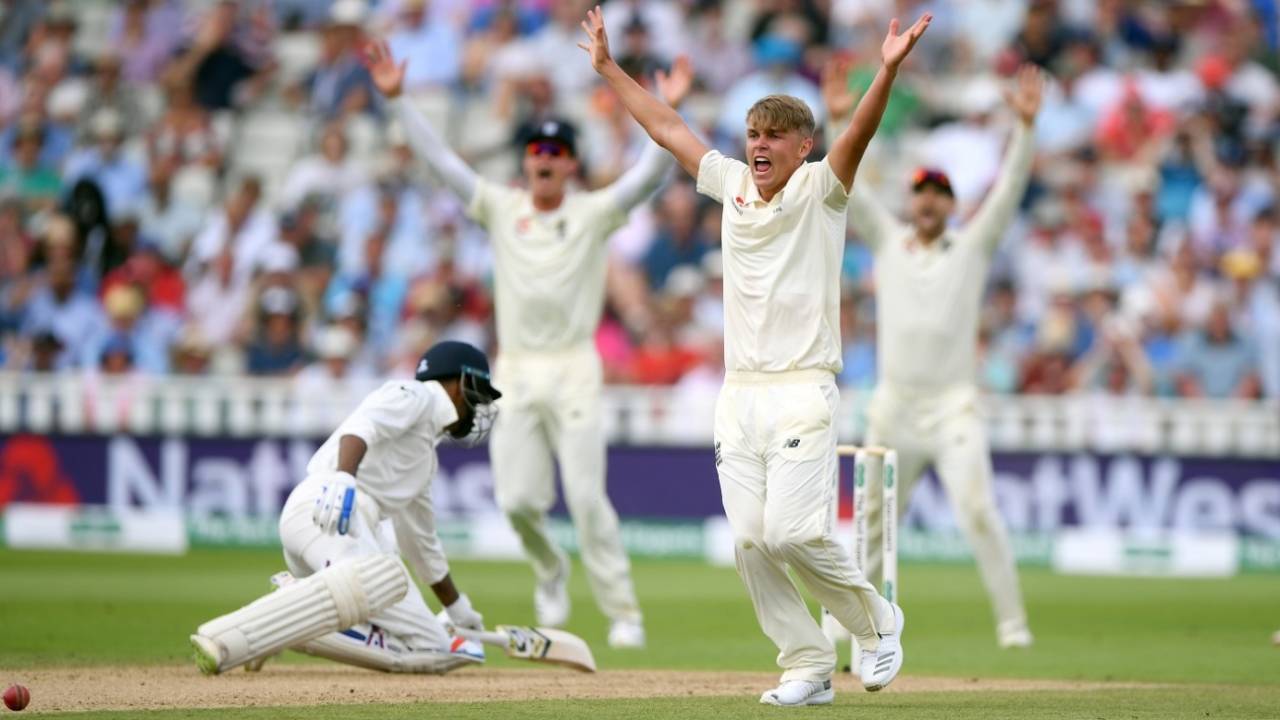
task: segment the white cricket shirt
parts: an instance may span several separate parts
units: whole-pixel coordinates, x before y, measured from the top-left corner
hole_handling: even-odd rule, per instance
[[[603,310],[608,236],[626,222],[627,214],[610,189],[593,192],[569,192],[557,209],[542,213],[533,206],[530,192],[479,179],[467,214],[488,230],[494,250],[496,322],[498,343],[503,353],[562,351],[592,341]]]
[[[392,519],[401,554],[425,583],[434,584],[448,574],[448,564],[436,532],[430,485],[438,470],[437,446],[444,436],[444,429],[458,420],[457,411],[451,399],[437,381],[390,380],[365,398],[355,410],[333,433],[312,457],[307,466],[308,475],[336,472],[340,437],[354,435],[365,441],[367,449],[356,474],[358,489],[378,504],[379,516]]]
[[[826,160],[803,164],[768,203],[762,199],[746,164],[711,150],[701,159],[697,180],[697,191],[723,204],[722,239],[724,289],[724,326],[725,364],[728,371],[775,372],[818,369],[838,373],[843,365],[839,320],[840,272],[845,233],[848,193]]]
[[[951,228],[929,245],[919,242],[913,227],[895,218],[857,186],[850,199],[850,219],[860,237],[874,251],[879,379],[882,384],[915,391],[930,391],[976,383],[977,343],[981,302],[991,257],[999,243],[1026,188],[1034,147],[1031,130],[1018,124],[995,185],[969,223],[958,229]]]

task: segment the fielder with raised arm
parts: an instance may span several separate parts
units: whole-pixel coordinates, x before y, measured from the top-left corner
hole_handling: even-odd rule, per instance
[[[391,380],[369,395],[314,454],[307,467],[308,476],[288,496],[278,527],[289,572],[273,578],[279,589],[232,613],[202,624],[191,638],[199,668],[207,674],[219,673],[243,664],[252,668],[286,647],[360,667],[396,672],[442,673],[485,660],[481,645],[451,634],[427,606],[403,561],[433,590],[452,626],[483,631],[483,618],[455,587],[437,534],[430,490],[438,465],[436,446],[446,436],[474,444],[484,438],[494,417],[493,402],[502,395],[490,383],[488,362],[483,352],[463,342],[442,342],[429,349],[420,360],[414,380]]]
[[[956,202],[947,176],[938,170],[922,169],[911,179],[910,224],[900,222],[859,187],[850,195],[849,218],[862,241],[873,251],[877,310],[879,380],[869,409],[868,444],[892,447],[899,453],[900,504],[904,506],[926,465],[934,465],[956,511],[957,521],[972,548],[997,618],[997,637],[1000,647],[1028,647],[1032,642],[1006,529],[995,505],[988,441],[978,406],[977,363],[979,312],[990,261],[1025,191],[1033,158],[1033,126],[1041,101],[1043,81],[1039,70],[1029,65],[1019,70],[1015,90],[1006,97],[1018,119],[996,183],[970,221],[962,227],[948,227]],[[824,74],[823,90],[830,117],[845,117],[854,106],[846,81],[849,66],[834,62]],[[867,577],[878,584],[881,569],[881,490],[873,483],[866,502],[869,521]]]
[[[496,499],[519,535],[536,574],[534,605],[539,625],[562,627],[569,620],[568,559],[547,533],[545,518],[555,499],[552,455],[558,460],[567,506],[578,531],[582,557],[598,605],[611,622],[608,641],[615,648],[642,648],[646,639],[616,514],[605,492],[606,454],[601,403],[602,367],[593,339],[603,311],[608,237],[625,223],[630,210],[657,190],[672,163],[655,144],[646,148],[637,164],[611,185],[595,192],[570,192],[569,185],[578,172],[574,130],[567,122],[547,121],[536,127],[523,149],[524,190],[480,179],[444,142],[408,99],[399,98],[406,62],[396,62],[384,44],[372,44],[365,56],[375,85],[392,102],[417,155],[441,182],[460,198],[472,218],[488,230],[494,247],[497,337],[500,350],[495,366],[495,380],[508,389],[490,444]],[[691,87],[693,77],[686,61],[677,61],[670,74],[657,73],[658,90],[671,107],[678,106]]]
[[[848,193],[861,158],[880,121],[898,67],[931,23],[928,13],[901,36],[895,19],[882,46],[883,65],[848,125],[821,162],[806,163],[816,126],[811,110],[798,98],[775,95],[762,98],[747,112],[746,164],[707,148],[676,113],[643,91],[611,58],[602,16],[597,6],[584,23],[592,65],[606,79],[650,136],[673,154],[684,169],[697,178],[698,191],[722,203],[726,381],[717,403],[715,418],[715,458],[725,511],[735,538],[735,560],[763,630],[779,649],[778,663],[784,670],[779,687],[762,694],[761,703],[793,706],[831,703],[836,655],[787,572],[788,566],[866,649],[859,669],[864,688],[877,691],[892,681],[902,666],[903,613],[868,584],[833,531],[838,471],[834,415],[839,399],[834,377],[841,368],[839,281]]]

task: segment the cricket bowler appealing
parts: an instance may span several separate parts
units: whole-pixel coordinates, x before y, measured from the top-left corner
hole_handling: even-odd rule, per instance
[[[447,436],[469,443],[481,442],[491,425],[500,393],[491,385],[485,353],[463,342],[441,342],[424,353],[413,380],[391,380],[368,396],[315,453],[307,467],[308,476],[287,498],[278,527],[289,572],[273,578],[279,589],[238,610],[203,624],[191,638],[199,668],[207,674],[219,673],[243,664],[252,668],[286,647],[360,667],[396,672],[442,673],[485,660],[481,645],[451,634],[429,609],[405,566],[405,561],[440,600],[451,625],[483,631],[483,618],[454,586],[436,529],[430,489],[439,464],[435,447]]]
[[[715,457],[725,510],[735,537],[736,563],[764,632],[779,647],[778,663],[784,670],[779,687],[762,694],[761,703],[793,706],[831,703],[836,655],[786,571],[791,568],[811,592],[857,638],[864,649],[859,674],[866,690],[880,690],[894,679],[902,666],[903,611],[876,593],[833,533],[838,472],[834,415],[839,399],[834,377],[841,368],[839,280],[849,190],[861,158],[880,121],[896,71],[932,20],[927,13],[901,36],[895,19],[882,46],[883,66],[825,160],[806,164],[816,126],[811,110],[797,98],[775,95],[761,99],[747,112],[746,164],[707,149],[675,112],[653,98],[624,73],[611,58],[602,16],[598,6],[583,24],[592,65],[605,78],[651,137],[672,153],[683,168],[697,179],[697,190],[723,204],[723,232],[726,381],[716,406]]]
[[[910,226],[899,221],[860,188],[850,195],[849,218],[862,241],[873,251],[877,306],[879,380],[870,405],[867,444],[893,447],[899,454],[899,504],[904,507],[925,467],[932,463],[953,504],[958,524],[973,550],[997,620],[997,643],[1002,647],[1029,647],[1032,641],[1006,528],[995,504],[989,448],[980,412],[976,371],[979,312],[991,257],[997,248],[1027,187],[1034,151],[1033,126],[1041,101],[1043,81],[1039,71],[1031,65],[1022,68],[1007,99],[1018,120],[994,187],[968,223],[958,229],[947,226],[956,204],[948,177],[938,170],[918,170],[911,183]],[[881,571],[881,489],[873,483],[866,500],[869,523],[867,578],[878,584]],[[824,74],[823,91],[831,118],[842,117],[854,108],[845,80],[848,68],[832,67]]]
[[[525,141],[523,164],[526,187],[519,190],[479,178],[444,142],[408,99],[398,99],[406,64],[391,57],[384,43],[369,46],[366,60],[376,87],[394,104],[414,151],[440,181],[463,201],[470,216],[489,231],[494,250],[497,337],[499,348],[494,379],[507,390],[490,444],[496,499],[520,537],[536,576],[534,603],[538,625],[560,628],[569,620],[568,559],[546,531],[546,514],[555,501],[552,456],[558,460],[567,507],[577,528],[582,559],[599,606],[611,622],[608,641],[615,648],[643,648],[645,633],[615,512],[605,492],[606,452],[601,403],[603,369],[593,340],[603,310],[608,237],[625,223],[629,211],[656,191],[671,165],[669,156],[651,143],[634,166],[613,184],[594,192],[568,192],[568,185],[579,171],[573,127],[561,121],[542,122]],[[670,106],[678,106],[692,86],[692,74],[686,64],[656,76],[659,91]]]

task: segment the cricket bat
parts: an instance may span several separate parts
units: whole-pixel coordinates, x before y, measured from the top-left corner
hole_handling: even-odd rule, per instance
[[[502,648],[508,657],[535,662],[555,664],[585,672],[596,672],[596,666],[592,652],[586,642],[574,634],[558,629],[524,626],[498,625],[493,630],[483,631],[455,628],[454,632],[467,639]]]

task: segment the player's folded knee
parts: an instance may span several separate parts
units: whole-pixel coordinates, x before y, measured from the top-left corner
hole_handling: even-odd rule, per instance
[[[804,552],[806,547],[811,547],[821,541],[823,535],[819,531],[802,528],[783,526],[770,526],[765,529],[764,542],[771,551],[784,558],[791,557]]]

